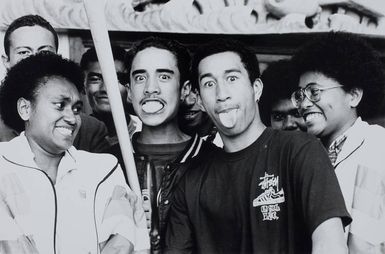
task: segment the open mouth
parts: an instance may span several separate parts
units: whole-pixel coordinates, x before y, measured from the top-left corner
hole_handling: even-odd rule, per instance
[[[62,127],[56,127],[56,130],[60,133],[65,136],[72,136],[73,132],[74,132],[74,128]]]
[[[227,128],[231,128],[235,126],[237,118],[237,114],[238,108],[230,108],[232,109],[227,109],[222,111],[218,114],[220,122],[221,122],[223,126]]]
[[[323,116],[321,113],[315,112],[310,113],[304,114],[303,119],[304,117],[305,122],[309,122],[313,120]]]
[[[194,119],[201,111],[186,111],[188,112],[184,112],[183,115],[186,120]]]
[[[157,113],[163,109],[165,104],[158,100],[147,100],[143,102],[141,106],[142,106],[142,110],[146,113],[151,114]]]

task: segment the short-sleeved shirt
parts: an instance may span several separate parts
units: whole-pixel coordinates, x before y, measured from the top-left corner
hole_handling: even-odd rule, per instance
[[[166,235],[166,247],[169,251],[200,253],[311,253],[312,244],[311,235],[318,225],[330,218],[341,217],[344,225],[351,222],[332,166],[325,150],[319,141],[304,133],[277,131],[269,128],[252,144],[239,152],[227,153],[222,150],[209,154],[187,172],[176,191]]]

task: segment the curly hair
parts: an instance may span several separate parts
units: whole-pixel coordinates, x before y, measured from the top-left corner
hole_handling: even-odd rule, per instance
[[[217,39],[200,46],[195,52],[193,56],[191,74],[192,72],[192,86],[199,90],[199,84],[198,80],[199,76],[198,69],[199,63],[205,58],[212,55],[225,52],[233,52],[239,55],[244,66],[248,73],[249,78],[252,83],[257,79],[260,75],[259,63],[255,53],[245,45],[239,41],[228,39]]]
[[[342,85],[345,91],[350,91],[355,88],[363,89],[363,97],[357,108],[357,114],[365,119],[377,115],[379,106],[384,98],[385,84],[385,80],[384,67],[376,51],[361,38],[353,34],[337,32],[331,32],[321,36],[302,47],[293,58],[296,74],[298,77],[307,72],[317,72],[335,80]]]
[[[298,81],[293,69],[292,63],[289,59],[284,59],[276,62],[270,63],[261,76],[264,85],[263,92],[261,96],[259,105],[260,109],[261,119],[265,124],[270,125],[270,116],[272,107],[280,100],[286,99],[290,100],[292,92],[296,90],[298,85]]]
[[[9,55],[10,46],[11,42],[10,39],[12,32],[19,28],[29,26],[39,26],[46,29],[52,33],[54,37],[56,49],[58,49],[58,36],[56,32],[49,22],[40,16],[38,15],[25,15],[14,20],[8,27],[5,33],[4,38],[4,49],[7,56]]]
[[[66,80],[75,85],[79,92],[82,92],[84,76],[80,68],[77,64],[58,55],[48,52],[42,52],[35,55],[33,55],[21,61],[12,67],[7,74],[0,89],[0,113],[5,124],[19,132],[24,130],[25,124],[18,114],[17,105],[17,99],[24,98],[33,102],[39,92],[39,88],[47,83],[48,80],[53,77],[58,77]]]
[[[187,48],[175,40],[167,40],[162,38],[156,37],[149,37],[135,43],[134,44],[131,49],[127,52],[125,64],[129,74],[131,71],[132,63],[135,57],[139,52],[144,50],[144,49],[152,47],[167,50],[171,52],[175,56],[177,61],[177,65],[180,75],[180,88],[182,88],[182,84],[189,79],[190,61],[191,59],[190,54]]]

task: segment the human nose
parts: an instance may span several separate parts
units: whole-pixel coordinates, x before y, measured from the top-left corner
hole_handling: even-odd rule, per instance
[[[71,125],[75,125],[77,121],[77,115],[73,112],[72,108],[68,108],[63,111],[64,116],[64,120],[69,124]]]
[[[146,95],[151,94],[159,94],[160,92],[160,88],[158,83],[156,79],[150,78],[148,78],[148,79],[145,86],[144,92]]]
[[[186,96],[185,103],[185,105],[189,106],[193,106],[197,101],[197,96],[192,92],[190,92],[190,94]]]
[[[224,82],[218,82],[218,85],[216,87],[216,99],[219,101],[224,101],[230,98],[230,97],[229,93],[228,88]]]
[[[283,126],[283,130],[294,130],[298,128],[297,122],[295,120],[293,116],[289,115],[287,115],[284,119]]]

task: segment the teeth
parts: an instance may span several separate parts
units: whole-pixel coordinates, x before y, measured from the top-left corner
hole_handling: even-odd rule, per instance
[[[58,132],[59,132],[64,135],[72,135],[73,132],[72,129],[70,129],[63,127],[59,127],[57,128]]]
[[[236,117],[237,109],[233,109],[226,112],[219,113],[219,118],[222,124],[227,128],[231,128],[235,126],[237,118],[236,120]]]
[[[319,113],[313,113],[306,115],[306,121],[310,121],[314,119],[315,118],[317,118],[321,116],[321,114]]]
[[[143,111],[147,113],[155,113],[159,111],[164,108],[163,104],[157,101],[147,101],[149,102],[145,102],[142,106]]]

